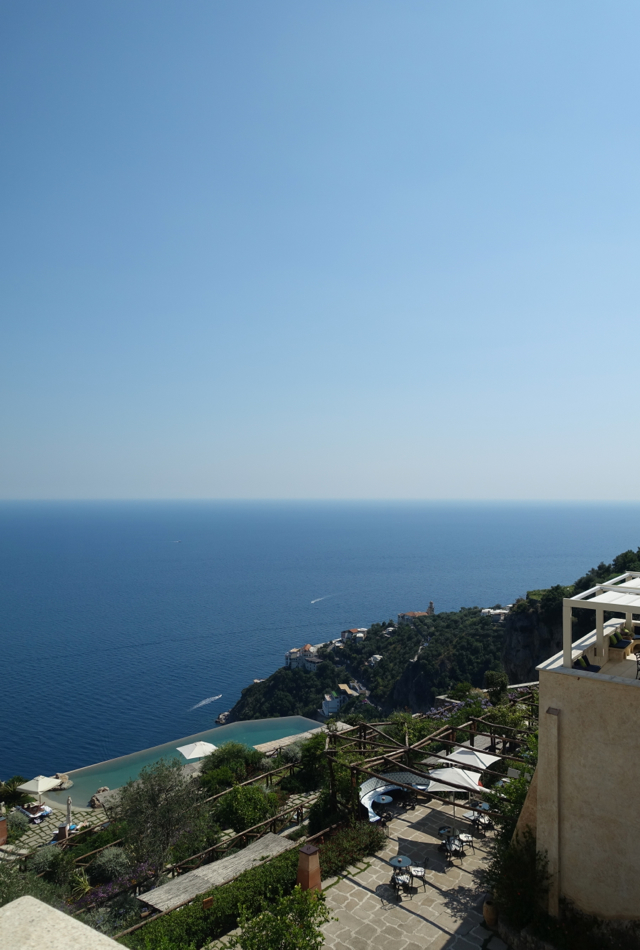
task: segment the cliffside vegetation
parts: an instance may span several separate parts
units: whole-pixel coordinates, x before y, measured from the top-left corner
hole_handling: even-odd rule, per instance
[[[315,672],[280,669],[262,683],[248,686],[231,712],[233,720],[298,715],[314,718],[326,692],[337,688],[339,683],[356,679],[368,688],[372,705],[363,704],[362,699],[353,700],[340,711],[342,719],[356,713],[364,718],[375,719],[394,710],[427,711],[433,704],[435,696],[449,691],[458,684],[467,683],[474,687],[487,687],[486,672],[505,671],[510,682],[527,682],[536,678],[535,666],[561,649],[562,598],[588,589],[626,571],[640,570],[640,550],[622,552],[609,563],[602,562],[569,585],[555,585],[545,590],[531,590],[516,602],[505,623],[495,624],[475,607],[418,618],[410,623],[396,627],[392,621],[372,624],[364,640],[349,639],[340,647],[322,648],[319,655],[324,661]],[[586,615],[575,620],[574,639],[586,633],[592,620],[588,611],[581,611]],[[381,660],[371,665],[372,656],[382,656]]]
[[[605,582],[627,571],[640,571],[640,547],[637,551],[629,550],[618,555],[609,563],[602,562],[588,571],[571,585],[557,585],[545,590],[529,590],[525,598],[519,598],[508,615],[505,627],[505,637],[502,661],[510,682],[526,682],[537,678],[536,666],[544,660],[560,651],[562,647],[562,600]],[[573,640],[579,639],[593,628],[593,614],[590,610],[574,611]]]
[[[231,711],[231,721],[297,715],[314,718],[326,692],[337,688],[338,683],[348,681],[349,675],[342,664],[335,663],[331,657],[327,662],[320,664],[317,671],[312,673],[301,669],[279,669],[266,680],[243,689],[241,698]]]

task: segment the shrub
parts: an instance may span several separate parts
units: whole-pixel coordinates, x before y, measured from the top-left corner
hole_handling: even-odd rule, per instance
[[[232,828],[237,832],[258,824],[277,812],[277,796],[273,793],[266,793],[261,787],[249,786],[242,787],[236,786],[229,793],[219,800],[216,812],[216,819],[222,828]]]
[[[546,856],[536,850],[536,840],[529,828],[525,833],[509,842],[506,848],[503,842],[496,842],[493,852],[493,858],[484,875],[485,879],[492,888],[495,900],[499,908],[513,925],[520,929],[535,922],[544,915],[542,907],[549,885],[549,877]]]
[[[323,790],[309,810],[308,824],[309,828],[309,834],[314,835],[323,830],[344,821],[344,814],[333,809],[330,794],[327,790]]]
[[[243,873],[234,881],[216,888],[208,893],[214,898],[213,906],[205,912],[201,899],[175,912],[150,923],[136,932],[123,938],[122,942],[127,946],[141,950],[189,950],[203,947],[208,943],[223,936],[236,927],[243,913],[250,917],[259,914],[267,904],[272,904],[284,895],[291,893],[295,885],[298,865],[298,851],[294,849],[264,864]],[[335,875],[360,858],[373,853],[385,844],[384,832],[362,823],[340,831],[320,847],[320,865],[323,878]]]
[[[29,827],[29,820],[26,815],[18,811],[13,811],[8,815],[7,822],[7,838],[9,843],[13,843],[19,840]]]
[[[90,876],[91,882],[97,884],[110,882],[126,875],[131,866],[130,858],[124,849],[119,847],[108,847],[103,851],[96,855],[88,868],[88,872]]]
[[[386,840],[383,830],[367,822],[357,822],[343,829],[327,840],[320,850],[320,865],[323,878],[339,874],[347,867],[364,857],[375,853],[384,846]]]
[[[36,850],[29,860],[29,871],[36,875],[43,874],[47,881],[63,886],[67,884],[70,876],[75,869],[73,858],[69,851],[64,850],[56,845],[47,845]]]
[[[70,840],[67,847],[72,851],[74,859],[76,859],[105,846],[113,842],[119,841],[125,835],[125,829],[123,823],[119,822],[109,822],[98,830],[81,833],[81,836],[73,836]]]
[[[0,861],[0,907],[20,897],[29,895],[41,901],[62,909],[63,901],[63,894],[58,887],[42,878],[38,878],[32,871],[24,873],[16,866],[17,862],[6,862]]]
[[[508,682],[506,673],[493,670],[488,670],[485,674],[485,681],[490,700],[492,704],[496,705],[503,699],[506,694]]]
[[[30,859],[30,869],[36,874],[48,871],[55,862],[60,851],[56,845],[47,845],[36,850]]]
[[[295,774],[286,776],[279,782],[279,787],[281,790],[290,794],[295,794],[305,792],[306,788],[302,781]]]
[[[222,766],[201,775],[200,782],[207,796],[213,796],[233,786],[236,781],[236,777],[233,771],[227,766]]]
[[[450,698],[458,701],[462,701],[467,698],[473,688],[471,683],[467,682],[460,682],[453,687],[449,692]]]
[[[209,773],[224,768],[230,770],[235,781],[240,782],[252,774],[257,773],[263,757],[261,752],[237,742],[228,742],[223,744],[203,759],[201,773],[204,778]]]
[[[129,892],[120,895],[111,900],[106,906],[92,909],[82,915],[81,921],[94,929],[111,936],[139,922],[140,918],[140,902]],[[153,950],[157,950],[157,945]]]
[[[326,906],[324,896],[312,890],[304,891],[297,885],[291,895],[281,898],[272,908],[266,908],[256,917],[243,913],[240,922],[242,930],[239,936],[231,938],[229,946],[241,950],[320,950],[324,942],[321,926],[330,919],[330,914]]]
[[[205,911],[201,899],[140,929],[121,941],[128,947],[170,950],[188,950],[192,947],[200,948],[234,929],[242,912],[257,914],[262,910],[265,902],[274,902],[284,893],[289,893],[295,885],[299,855],[295,849],[265,864],[245,872],[232,882],[215,888],[210,894],[214,899],[213,906]]]
[[[302,754],[302,742],[295,742],[282,748],[279,756],[283,764],[295,764],[300,762]]]
[[[19,805],[23,805],[34,801],[34,798],[27,793],[20,791],[18,787],[28,781],[22,776],[16,775],[4,782],[0,782],[0,802],[4,802],[6,807],[9,808]]]

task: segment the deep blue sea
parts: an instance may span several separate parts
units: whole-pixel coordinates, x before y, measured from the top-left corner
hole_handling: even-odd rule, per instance
[[[0,503],[0,778],[70,770],[210,729],[219,712],[230,708],[254,677],[265,677],[281,665],[287,648],[336,637],[342,629],[394,617],[400,611],[425,609],[431,599],[438,611],[511,602],[529,589],[572,581],[590,567],[640,543],[640,505],[421,503],[95,502],[89,503]],[[198,706],[219,693],[220,699]]]

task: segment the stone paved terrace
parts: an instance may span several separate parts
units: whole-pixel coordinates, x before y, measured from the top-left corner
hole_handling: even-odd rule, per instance
[[[475,852],[469,848],[463,859],[456,858],[452,866],[439,849],[438,827],[449,823],[458,831],[471,831],[469,823],[459,816],[466,810],[457,806],[455,820],[450,806],[434,803],[428,806],[419,805],[414,811],[398,812],[389,825],[389,836],[386,847],[374,857],[367,859],[336,880],[325,883],[327,904],[336,919],[325,925],[325,950],[465,950],[506,950],[506,944],[483,924],[482,909],[485,893],[475,874],[486,860],[486,839],[474,836]],[[408,855],[415,864],[426,866],[426,886],[414,886],[410,895],[404,893],[399,902],[389,883],[393,872],[387,860],[398,854]]]
[[[7,845],[0,848],[0,860],[13,858],[17,854],[30,852],[39,846],[50,842],[57,831],[60,824],[66,821],[66,807],[63,809],[54,807],[51,815],[38,825],[30,824],[29,829],[15,845]],[[76,809],[72,807],[72,820],[76,825],[84,822],[91,826],[97,826],[106,822],[107,818],[103,809],[88,810],[84,809]]]

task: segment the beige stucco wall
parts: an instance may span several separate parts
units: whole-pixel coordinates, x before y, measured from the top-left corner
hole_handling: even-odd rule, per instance
[[[640,795],[640,744],[637,731],[640,720],[640,681],[579,673],[573,670],[555,671],[540,670],[540,753],[538,765],[537,826],[537,846],[548,853],[550,870],[558,869],[556,880],[559,895],[570,899],[581,909],[605,918],[640,918],[638,883],[640,879],[640,837],[636,803]],[[554,891],[552,887],[550,910],[554,910]],[[560,711],[558,715],[548,714],[548,708]]]
[[[525,801],[518,819],[514,833],[514,838],[524,835],[527,830],[536,836],[537,822],[537,803],[538,771],[536,769],[531,780]]]

